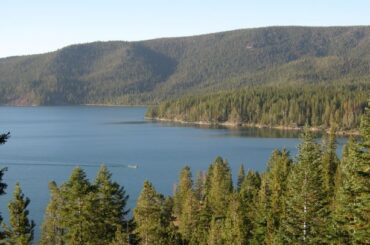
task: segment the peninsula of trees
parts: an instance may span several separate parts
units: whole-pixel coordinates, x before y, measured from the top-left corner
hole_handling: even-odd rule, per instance
[[[364,26],[353,27],[273,27],[238,30],[190,37],[168,38],[134,42],[102,42],[74,45],[49,53],[0,59],[0,104],[26,105],[95,104],[155,104],[166,99],[173,99],[183,95],[208,93],[231,89],[242,89],[251,84],[290,85],[318,84],[335,86],[345,84],[370,83],[370,27]]]
[[[264,86],[250,86],[244,89],[201,95],[186,96],[179,99],[162,102],[157,106],[152,106],[147,109],[146,118],[186,123],[207,124],[233,126],[276,127],[276,128],[295,129],[301,128],[306,125],[316,129],[328,129],[334,125],[340,133],[356,133],[360,125],[360,119],[370,95],[370,84],[361,84],[355,85],[351,85],[338,85]]]
[[[370,110],[366,109],[361,121],[359,137],[351,138],[344,148],[341,160],[336,156],[336,142],[334,130],[325,136],[319,144],[308,129],[304,130],[297,157],[292,158],[285,149],[276,150],[272,153],[265,172],[247,171],[241,165],[235,186],[227,160],[219,157],[210,165],[207,172],[199,172],[194,181],[190,167],[184,167],[180,173],[178,182],[174,195],[166,197],[156,191],[152,183],[146,180],[133,211],[133,218],[129,219],[126,205],[128,197],[123,187],[111,180],[111,173],[102,165],[93,183],[89,182],[82,168],[75,168],[67,181],[59,186],[54,182],[49,183],[51,196],[45,215],[40,244],[120,244],[164,244],[234,244],[238,245],[251,244],[370,244]],[[9,206],[10,219],[0,232],[2,243],[11,244],[31,244],[35,225],[29,220],[27,208],[30,200],[26,198],[18,183]],[[0,172],[0,194],[3,194],[6,187],[1,181],[4,171]],[[9,135],[2,135],[0,143],[4,143]]]

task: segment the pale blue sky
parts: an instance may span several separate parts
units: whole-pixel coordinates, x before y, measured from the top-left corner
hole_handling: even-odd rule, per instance
[[[358,25],[370,25],[370,1],[360,0],[284,0],[277,1],[259,0],[252,1],[246,0],[135,0],[128,1],[117,0],[0,0],[0,57],[16,55],[38,53],[52,51],[70,44],[81,43],[102,40],[138,40],[167,37],[191,35],[245,28],[279,25],[327,26]]]

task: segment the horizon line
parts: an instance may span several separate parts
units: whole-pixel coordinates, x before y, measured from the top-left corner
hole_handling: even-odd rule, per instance
[[[237,31],[257,29],[286,27],[285,28],[291,27],[296,28],[335,28],[366,27],[370,27],[370,25],[361,24],[359,25],[272,25],[264,26],[250,27],[233,29],[211,32],[201,33],[197,33],[188,35],[168,36],[156,37],[144,39],[136,40],[112,39],[100,40],[96,40],[81,42],[70,43],[60,47],[53,50],[42,52],[16,55],[4,56],[0,56],[0,59],[9,59],[28,56],[33,56],[46,54],[56,52],[65,48],[73,46],[80,45],[96,43],[119,42],[126,42],[130,43],[139,42],[151,41],[156,40],[167,39],[186,38],[203,36],[221,33],[224,33]]]

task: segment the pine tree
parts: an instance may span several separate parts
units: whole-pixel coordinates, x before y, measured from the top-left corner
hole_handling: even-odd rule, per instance
[[[231,172],[228,163],[221,158],[222,157],[217,157],[213,164],[211,166],[209,170],[209,175],[207,187],[208,189],[206,196],[214,217],[218,218],[222,217],[223,218],[225,217],[226,213],[225,207],[228,207],[229,197],[233,190]]]
[[[50,195],[50,200],[46,209],[45,215],[44,222],[42,226],[42,232],[41,237],[40,244],[45,245],[63,245],[63,240],[64,230],[62,227],[61,212],[61,208],[64,204],[62,199],[60,195],[60,191],[55,182],[49,183]]]
[[[212,212],[209,207],[207,203],[207,199],[198,203],[199,205],[195,211],[194,219],[194,229],[191,235],[190,245],[204,245],[208,244],[208,238],[212,216]]]
[[[208,233],[211,219],[212,213],[208,204],[207,205],[206,192],[207,192],[206,188],[207,184],[206,183],[208,178],[206,174],[202,172],[198,172],[197,177],[195,184],[194,191],[194,196],[195,200],[192,198],[187,198],[186,204],[184,208],[184,214],[190,216],[189,213],[191,213],[193,218],[190,223],[193,228],[190,239],[189,244],[195,245],[202,244],[207,244]]]
[[[4,195],[5,193],[5,189],[7,188],[7,184],[2,181],[4,174],[7,170],[7,168],[4,168],[0,169],[0,195]],[[0,218],[1,220],[1,215]]]
[[[263,176],[260,190],[258,196],[256,221],[256,230],[254,236],[259,243],[265,242],[269,244],[279,244],[280,236],[279,229],[280,231],[281,220],[284,215],[285,210],[284,203],[284,196],[286,192],[287,179],[291,168],[291,160],[287,151],[284,149],[281,151],[275,150],[269,160],[267,169]]]
[[[366,244],[370,243],[370,149],[370,112],[368,108],[362,118],[360,133],[360,138],[358,142],[352,138],[349,141],[347,145],[345,155],[340,165],[340,178],[338,190],[336,197],[337,201],[335,204],[336,210],[334,214],[336,229],[336,238],[338,242],[354,244]]]
[[[245,177],[245,173],[243,164],[241,164],[241,167],[240,165],[237,181],[237,191],[240,191],[240,189]]]
[[[98,221],[95,221],[97,226],[97,236],[101,244],[107,244],[111,242],[115,236],[117,231],[120,227],[126,227],[126,216],[128,212],[126,209],[126,205],[128,198],[124,189],[117,183],[112,181],[111,178],[112,175],[103,164],[98,172],[95,181],[94,189],[96,202],[95,211],[99,214]]]
[[[192,192],[192,186],[193,186],[191,170],[188,166],[186,166],[180,171],[179,183],[178,183],[174,197],[174,213],[176,217],[180,218],[178,222],[181,222],[181,217],[183,206],[183,204],[189,192]]]
[[[5,194],[5,190],[7,186],[8,188],[8,185],[7,184],[3,182],[3,178],[5,173],[7,170],[7,168],[4,168],[0,169],[0,196]]]
[[[223,218],[217,217],[213,217],[210,224],[210,228],[208,236],[207,243],[209,245],[220,245],[224,244],[222,238],[223,222]]]
[[[128,235],[121,226],[118,226],[115,233],[114,238],[109,244],[112,245],[124,245],[129,244],[128,241],[129,240]]]
[[[13,198],[10,202],[8,206],[9,210],[10,222],[10,227],[5,226],[6,234],[6,244],[26,245],[31,244],[33,239],[34,233],[34,229],[35,225],[33,221],[30,221],[28,217],[29,213],[27,208],[30,202],[29,198],[25,197],[18,182],[16,184],[15,189],[13,194]]]
[[[0,135],[0,145],[3,144],[5,144],[10,137],[10,132],[7,133],[1,134]]]
[[[1,169],[0,170],[0,196],[5,194],[5,189],[7,188],[7,184],[2,181],[5,171],[7,171],[7,168],[3,168]],[[9,131],[8,133],[0,135],[0,145],[3,144],[5,144],[8,139],[9,139],[10,135]],[[4,236],[3,232],[0,231],[0,242],[3,238],[4,240]],[[2,223],[3,219],[0,211],[0,226]]]
[[[305,243],[309,244],[326,243],[328,235],[328,215],[329,217],[327,195],[324,189],[322,174],[321,153],[319,145],[314,140],[307,127],[303,134],[303,141],[299,146],[299,151],[296,163],[289,175],[287,186],[287,191],[285,201],[286,209],[285,216],[282,223],[282,233],[284,241],[288,243]]]
[[[335,210],[333,215],[335,228],[332,232],[334,238],[336,242],[343,244],[349,244],[355,240],[350,234],[354,231],[353,227],[351,230],[351,225],[355,219],[355,210],[356,204],[354,201],[357,195],[358,194],[353,191],[358,187],[356,179],[357,161],[355,161],[353,154],[358,146],[356,145],[356,141],[351,137],[347,143],[344,149],[342,160],[338,168],[338,172],[337,176],[341,176],[338,178],[336,192]]]
[[[255,227],[256,211],[257,207],[256,206],[258,195],[259,190],[261,185],[261,178],[258,172],[252,171],[250,170],[245,177],[240,189],[240,195],[242,202],[244,212],[245,216],[245,222],[246,226],[247,238],[249,241],[252,237],[252,234]]]
[[[335,177],[339,160],[336,154],[336,142],[335,129],[333,128],[332,127],[329,134],[325,134],[323,142],[323,154],[322,159],[323,169],[323,173],[324,187],[330,197],[334,196],[335,182]]]
[[[249,237],[247,237],[251,244],[273,244],[273,219],[271,209],[271,187],[270,180],[267,173],[264,173],[261,178],[261,186],[257,197],[254,205],[255,211],[253,212],[254,218],[248,222],[253,222],[252,226],[249,224],[249,229],[253,228],[253,231],[248,231]],[[250,234],[254,234],[252,238]]]
[[[163,205],[163,200],[156,191],[153,185],[149,181],[145,181],[144,184],[143,189],[140,194],[134,212],[134,219],[137,225],[136,230],[138,236],[140,240],[140,244],[146,244],[144,245],[155,244],[166,244],[166,227],[162,227],[163,217],[162,211]]]
[[[161,241],[165,244],[179,244],[181,241],[181,237],[176,226],[174,225],[175,219],[173,215],[174,206],[174,202],[173,198],[169,196],[165,197],[161,194],[159,194],[159,197],[161,205],[161,225],[164,229],[164,230]]]
[[[181,234],[183,240],[187,242],[191,241],[195,230],[196,230],[196,224],[199,206],[200,205],[194,193],[190,191],[185,196],[181,215],[178,224],[179,229],[179,233]]]
[[[239,193],[234,193],[231,197],[227,211],[222,233],[223,241],[226,244],[230,244],[241,245],[246,244],[247,239],[247,227],[245,223],[245,217],[244,219],[245,214],[241,203],[241,199]]]
[[[197,175],[196,181],[194,187],[194,191],[195,197],[196,197],[198,201],[203,201],[205,197],[205,185],[206,177],[204,173],[202,172],[198,172]]]
[[[63,204],[61,208],[61,212],[62,228],[66,230],[64,237],[64,241],[68,244],[77,245],[87,244],[99,241],[99,237],[97,237],[97,218],[101,215],[96,212],[97,202],[93,190],[93,188],[88,180],[84,171],[77,166],[73,171],[68,181],[60,187],[60,193],[61,197],[63,200]]]
[[[246,176],[245,177],[243,182],[241,186],[240,193],[243,200],[243,202],[250,202],[250,203],[254,201],[258,194],[258,191],[261,185],[261,178],[258,172],[250,170],[249,170]]]
[[[0,169],[0,196],[5,194],[5,190],[7,186],[7,184],[3,182],[2,181],[3,176],[5,172],[8,169],[4,168],[2,169]],[[3,232],[0,231],[0,243],[3,238],[4,240],[4,236]],[[2,223],[3,219],[0,212],[0,226]]]
[[[357,171],[357,175],[359,179],[360,186],[359,191],[358,206],[359,208],[358,213],[360,214],[358,223],[356,226],[356,232],[355,237],[356,241],[361,241],[366,243],[370,243],[370,99],[369,101],[369,106],[362,117],[360,131],[361,135],[360,146],[360,150],[358,156],[359,161],[360,165]]]
[[[213,175],[212,175],[213,173],[214,163],[213,163],[209,165],[208,170],[205,176],[205,180],[204,187],[205,196],[208,196],[209,193],[211,188],[211,180]],[[216,160],[219,159],[217,160],[222,160],[222,158],[221,157],[217,157]]]

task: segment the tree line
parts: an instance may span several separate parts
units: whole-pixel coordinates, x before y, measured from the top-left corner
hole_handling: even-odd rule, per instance
[[[101,167],[93,183],[88,180],[84,171],[78,167],[73,170],[69,179],[59,186],[54,182],[50,183],[50,200],[46,209],[40,244],[241,244],[370,244],[370,110],[366,109],[362,117],[359,137],[349,139],[343,150],[340,160],[336,153],[336,141],[334,128],[319,143],[306,126],[302,134],[297,156],[293,159],[286,149],[274,150],[264,172],[247,171],[241,166],[234,186],[229,163],[224,159],[218,156],[205,172],[199,172],[194,180],[190,168],[186,166],[181,170],[173,196],[165,196],[157,192],[151,182],[145,181],[133,212],[133,218],[129,217],[126,205],[128,197],[123,187],[111,180],[111,174],[105,166]],[[27,207],[29,203],[17,183],[13,197],[9,204],[10,221],[8,226],[3,224],[1,239],[7,244],[30,244],[33,238],[34,224],[28,217]],[[7,186],[1,182],[1,194]],[[0,181],[4,172],[0,171]]]
[[[311,127],[317,127],[327,129],[334,125],[339,130],[347,130],[358,129],[360,123],[360,119],[366,105],[366,101],[370,94],[370,89],[369,85],[363,84],[364,85],[322,86],[324,85],[292,86],[250,86],[249,88],[236,91],[231,91],[199,96],[187,96],[179,99],[163,102],[156,106],[149,107],[146,116],[150,118],[156,118],[172,120],[177,120],[189,122],[205,122],[217,124],[224,123],[229,123],[237,125],[259,126],[276,127],[280,126],[291,127],[301,127],[307,124]]]

